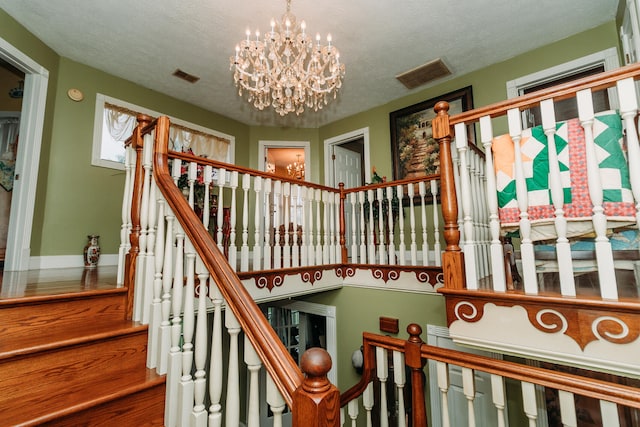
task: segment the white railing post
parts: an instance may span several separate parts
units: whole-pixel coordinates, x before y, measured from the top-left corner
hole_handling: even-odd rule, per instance
[[[153,300],[151,306],[148,334],[147,357],[147,368],[156,368],[158,355],[159,330],[161,322],[162,282],[163,282],[162,276],[164,257],[165,224],[164,207],[165,205],[163,200],[159,198],[158,203],[157,230],[155,240],[155,271],[153,285]]]
[[[228,309],[225,312],[225,326],[229,335],[228,370],[226,394],[226,409],[225,426],[238,426],[240,421],[240,404],[239,371],[239,335],[241,331],[241,327],[237,319],[232,311]]]
[[[258,272],[261,268],[262,253],[261,248],[261,226],[263,223],[261,214],[263,211],[266,216],[268,213],[264,208],[264,201],[262,189],[262,177],[258,176],[254,178],[255,203],[254,212],[254,237],[253,256],[252,269]],[[268,230],[264,230],[265,234]]]
[[[237,258],[236,231],[237,213],[237,189],[239,182],[239,175],[237,171],[232,171],[230,174],[231,200],[229,226],[230,233],[229,238],[228,261],[234,271],[236,271],[238,267]]]
[[[249,222],[249,193],[251,176],[248,174],[243,174],[242,180],[243,198],[242,223],[242,241],[241,252],[240,271],[245,272],[249,270],[249,248],[248,244],[249,234],[248,230]]]

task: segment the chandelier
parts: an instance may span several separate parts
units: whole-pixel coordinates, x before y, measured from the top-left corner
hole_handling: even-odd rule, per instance
[[[235,56],[231,56],[230,62],[239,96],[243,96],[243,92],[247,92],[247,101],[260,111],[270,105],[282,116],[294,111],[298,115],[304,111],[305,106],[317,111],[327,104],[330,94],[335,99],[345,73],[345,66],[339,62],[339,50],[331,44],[331,34],[327,36],[327,46],[320,45],[320,35],[316,35],[315,44],[306,32],[306,24],[304,20],[298,24],[294,15],[290,13],[291,0],[287,0],[287,9],[279,22],[272,19],[270,24],[271,28],[261,41],[259,30],[255,32],[255,38],[248,29],[246,38],[235,47]]]
[[[304,179],[305,175],[305,167],[304,162],[300,162],[300,154],[297,155],[297,160],[287,166],[286,168],[288,176],[295,179]]]

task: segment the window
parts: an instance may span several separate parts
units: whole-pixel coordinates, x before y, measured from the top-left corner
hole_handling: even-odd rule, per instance
[[[512,80],[507,82],[507,92],[508,98],[512,98],[562,83],[619,67],[619,60],[616,48],[610,48],[572,61]],[[577,106],[575,98],[555,103],[556,115],[556,121],[565,120],[570,118],[577,117]],[[612,88],[607,91],[593,92],[597,112],[616,107]],[[523,125],[528,126],[535,126],[541,124],[539,108],[534,108],[523,113]]]
[[[136,115],[142,113],[155,117],[164,115],[114,98],[103,95],[98,93],[96,101],[96,107],[94,121],[94,135],[92,155],[92,165],[97,166],[118,169],[124,169],[124,141],[131,135],[136,124]],[[234,163],[235,137],[223,133],[170,117],[171,121],[170,136],[170,149],[178,151],[191,151],[197,155],[228,163]]]

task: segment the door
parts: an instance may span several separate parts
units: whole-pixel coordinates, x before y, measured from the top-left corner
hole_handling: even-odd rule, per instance
[[[334,177],[336,184],[341,182],[345,184],[345,188],[350,188],[357,187],[362,185],[361,178],[361,171],[362,167],[361,162],[361,154],[357,152],[344,148],[338,144],[333,147],[333,161]]]

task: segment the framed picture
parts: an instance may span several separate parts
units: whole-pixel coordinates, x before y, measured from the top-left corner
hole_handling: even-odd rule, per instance
[[[433,108],[438,101],[447,101],[450,105],[449,114],[454,115],[473,108],[472,87],[469,86],[390,113],[390,130],[394,180],[411,178],[439,173],[439,146],[432,136],[432,121],[435,116]],[[475,144],[474,128],[472,126],[469,133],[469,142]]]

